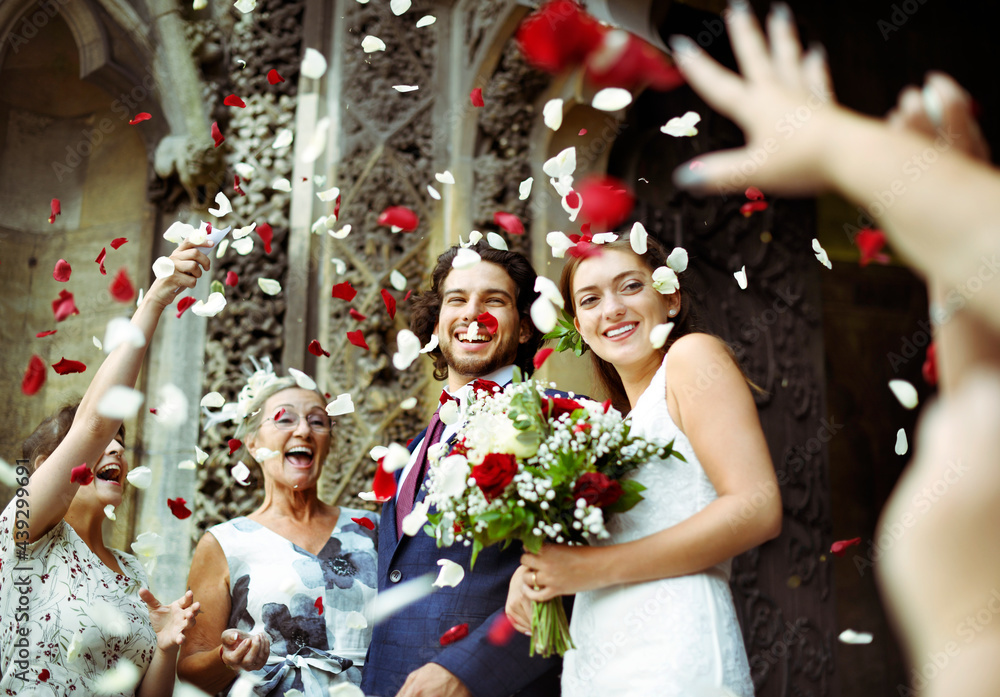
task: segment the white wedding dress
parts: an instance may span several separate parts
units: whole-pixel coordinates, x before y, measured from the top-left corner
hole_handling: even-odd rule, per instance
[[[704,572],[650,582],[627,584],[577,594],[571,617],[571,635],[576,647],[565,655],[562,680],[563,697],[622,695],[630,697],[704,697],[733,694],[739,697],[754,697],[748,662],[728,582],[731,563],[730,559]],[[646,487],[643,500],[630,511],[612,516],[607,526],[612,538],[594,544],[617,544],[641,539],[689,518],[717,498],[717,494],[694,453],[690,443],[669,416],[665,395],[665,360],[631,411],[632,433],[652,441],[666,443],[675,438],[674,447],[688,462],[673,458],[648,462],[631,475]]]

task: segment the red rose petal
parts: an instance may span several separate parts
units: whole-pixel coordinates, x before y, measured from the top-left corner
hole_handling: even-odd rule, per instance
[[[490,335],[495,334],[498,328],[498,320],[487,311],[476,317],[476,321],[480,326],[480,328],[485,329]]]
[[[100,273],[103,275],[106,275],[106,269],[104,263],[106,256],[106,248],[102,248],[101,252],[100,252],[95,261],[99,266]]]
[[[836,541],[831,545],[831,553],[839,557],[843,557],[848,548],[853,546],[860,545],[861,541],[861,537],[857,537],[848,540]]]
[[[755,212],[766,210],[769,206],[768,202],[761,200],[755,200],[753,201],[748,201],[741,206],[740,211],[747,218]]]
[[[360,329],[355,331],[348,331],[346,335],[350,343],[354,346],[368,350],[369,348]]]
[[[375,530],[375,525],[373,521],[366,517],[361,517],[359,518],[352,518],[351,520],[360,526],[371,530]]]
[[[543,348],[538,351],[533,358],[533,364],[536,370],[539,369],[549,356],[553,353],[554,349],[552,348]]]
[[[281,416],[285,413],[285,409],[283,408],[279,408],[279,410],[273,415],[272,420],[276,421],[281,418]]]
[[[283,77],[280,75],[276,69],[272,69],[267,73],[267,78],[268,82],[272,85],[280,83],[285,81]]]
[[[239,175],[234,175],[234,192],[241,196],[245,196],[246,195],[240,186],[240,179]]]
[[[136,293],[124,267],[118,273],[112,282],[109,288],[111,295],[116,301],[123,302],[130,302],[135,297]]]
[[[764,194],[756,187],[750,186],[745,191],[745,195],[748,200],[753,201],[764,200]]]
[[[128,242],[127,238],[123,237],[119,237],[112,240],[110,245],[115,251]]]
[[[411,290],[407,290],[407,292],[403,299],[404,302],[409,300],[410,297],[412,292]]]
[[[394,319],[396,312],[396,300],[387,289],[382,289],[381,293],[385,306],[390,317],[390,319]]]
[[[81,362],[67,359],[63,357],[60,361],[52,365],[53,368],[57,374],[62,375],[85,372],[86,368],[85,364]]]
[[[56,216],[61,213],[61,205],[59,199],[53,198],[50,204],[50,216],[48,220],[50,224],[54,224]]]
[[[319,341],[314,339],[309,344],[307,350],[313,355],[318,357],[322,356],[329,357],[330,353],[324,349],[321,345]]]
[[[149,408],[148,410],[150,414],[156,415],[157,413],[157,409],[155,408]]]
[[[323,604],[323,599],[321,595],[319,598],[318,596],[315,602],[314,601],[314,606],[317,610],[317,614],[322,615],[324,607]]]
[[[392,206],[385,209],[379,217],[377,221],[379,225],[393,226],[399,228],[404,232],[410,232],[416,229],[419,224],[419,218],[413,211],[406,207],[402,206]]]
[[[474,88],[470,94],[470,99],[473,107],[484,107],[484,103],[482,91],[482,88]]]
[[[235,272],[231,271],[227,271],[225,281],[225,285],[231,287],[235,287],[238,283],[238,276]]]
[[[217,122],[212,122],[211,133],[213,139],[215,143],[214,147],[217,148],[224,142],[225,138],[221,132]]]
[[[71,476],[70,481],[85,486],[91,483],[95,477],[85,462],[71,470]]]
[[[246,106],[245,102],[241,98],[234,94],[231,94],[224,98],[224,105],[229,106],[233,106],[241,108],[245,108]]]
[[[886,235],[880,230],[875,230],[865,228],[858,232],[855,238],[855,242],[859,249],[860,253],[860,258],[859,263],[861,267],[866,266],[873,261],[882,264],[889,264],[889,257],[885,254],[880,252],[886,243]]]
[[[175,499],[168,499],[167,502],[171,512],[176,518],[183,520],[191,516],[192,512],[186,505],[186,499],[179,497]]]
[[[57,330],[48,330],[46,331],[40,332],[36,334],[36,338],[41,338],[49,336],[54,334],[57,333]]]
[[[613,177],[607,176],[590,176],[583,181],[577,190],[582,198],[581,215],[591,223],[607,229],[613,229],[626,219],[632,210],[634,199],[625,183]]]
[[[439,641],[441,646],[445,646],[451,644],[464,638],[469,635],[469,627],[468,623],[463,623],[452,627],[441,636]]]
[[[378,501],[382,502],[390,500],[396,494],[396,484],[395,479],[392,474],[385,471],[383,467],[383,460],[379,458],[373,484],[373,491]]]
[[[493,621],[489,629],[487,636],[489,643],[495,646],[502,646],[507,644],[513,636],[516,630],[506,614],[499,614]]]
[[[152,118],[151,114],[146,112],[138,112],[134,118],[129,121],[129,125],[134,125],[148,120]]]
[[[586,128],[583,128],[578,132],[578,136],[582,136],[587,134],[587,130]]]
[[[589,239],[591,238],[591,227],[590,223],[583,223],[581,226],[581,233]]]
[[[498,210],[493,216],[494,223],[510,234],[515,235],[523,235],[525,231],[522,223],[516,215]]]
[[[178,301],[176,317],[180,318],[186,310],[194,304],[195,304],[196,300],[194,297],[189,296],[185,296]]]
[[[612,401],[611,399],[607,399],[606,401],[602,403],[603,411],[606,414],[612,406]]]
[[[925,381],[932,386],[936,386],[938,381],[938,375],[936,357],[936,344],[932,342],[928,345],[925,361],[922,367],[922,374]]]
[[[350,302],[356,296],[357,292],[351,285],[350,282],[346,281],[335,285],[332,288],[332,297],[344,300]]]
[[[59,282],[65,282],[69,281],[72,272],[71,265],[63,259],[59,259],[55,265],[53,273],[53,278]]]
[[[228,440],[229,454],[230,456],[237,451],[242,445],[242,441],[238,439],[233,438]]]
[[[31,396],[37,393],[45,382],[46,376],[46,366],[40,357],[36,355],[32,355],[24,375],[21,388],[24,395]]]
[[[583,259],[595,256],[599,256],[601,253],[600,245],[596,245],[591,242],[589,238],[583,238],[567,250],[567,254],[573,257],[577,257]]]
[[[364,321],[366,318],[366,316],[362,314],[352,307],[353,308],[349,308],[349,315],[354,319],[358,321]]]
[[[273,228],[267,223],[263,223],[255,230],[260,237],[264,244],[266,253],[270,254],[272,250]]]
[[[59,298],[52,302],[52,307],[56,322],[61,322],[71,315],[76,315],[80,314],[75,305],[73,294],[64,289],[59,291]]]
[[[647,86],[660,91],[672,90],[684,84],[685,80],[676,67],[663,53],[645,41],[630,33],[623,45],[618,39],[619,34],[605,33],[600,45],[586,57],[586,75],[590,82],[598,87],[615,86],[631,90],[643,86]]]
[[[519,27],[516,34],[516,43],[529,63],[542,70],[554,73],[582,62],[601,42],[607,30],[572,0],[556,0],[544,4],[540,9],[526,18]]]

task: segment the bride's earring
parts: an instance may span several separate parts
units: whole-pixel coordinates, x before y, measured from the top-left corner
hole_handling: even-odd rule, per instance
[[[673,317],[677,315],[677,310],[675,309],[671,309],[670,311],[669,309],[668,315],[671,317]]]

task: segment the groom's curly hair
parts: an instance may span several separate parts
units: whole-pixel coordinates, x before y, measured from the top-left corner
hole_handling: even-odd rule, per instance
[[[537,275],[529,261],[520,253],[493,248],[481,241],[469,248],[479,254],[482,261],[492,263],[504,268],[514,283],[516,291],[516,305],[520,317],[527,320],[531,328],[531,338],[519,345],[515,362],[525,376],[530,376],[534,370],[533,358],[543,341],[541,333],[530,320],[530,307],[539,294],[533,289]],[[441,306],[440,289],[452,268],[452,262],[461,247],[453,246],[440,255],[432,272],[430,289],[413,297],[410,327],[423,344],[429,342],[438,322]],[[436,380],[445,380],[448,375],[448,364],[440,350],[436,348],[429,354],[434,364],[434,376]]]

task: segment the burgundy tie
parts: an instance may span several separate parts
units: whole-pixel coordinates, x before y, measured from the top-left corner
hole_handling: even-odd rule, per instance
[[[439,414],[440,408],[432,417],[418,452],[417,458],[399,489],[396,498],[396,518],[397,540],[403,536],[402,527],[404,518],[412,511],[415,501],[417,490],[422,483],[426,473],[428,448],[439,441],[446,425],[441,420]],[[450,399],[457,399],[443,392],[440,401],[442,405]]]

